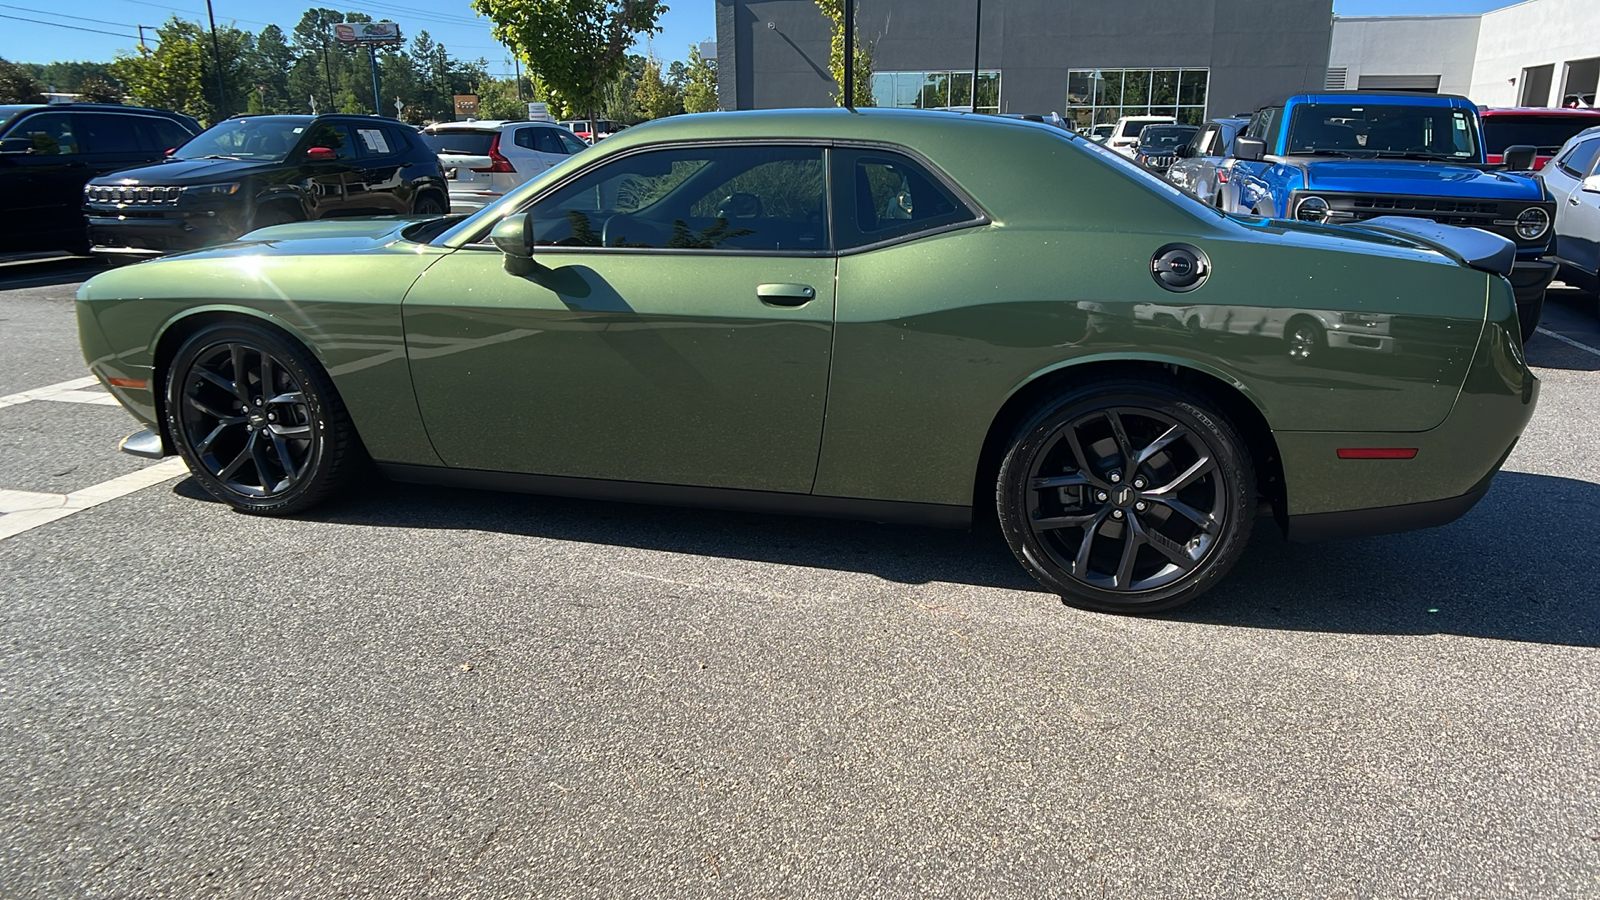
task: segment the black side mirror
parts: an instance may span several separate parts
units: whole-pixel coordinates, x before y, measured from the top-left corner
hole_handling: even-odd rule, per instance
[[[1513,145],[1505,149],[1502,156],[1502,164],[1505,171],[1518,172],[1532,171],[1537,157],[1537,148],[1532,145]]]
[[[505,255],[504,263],[507,273],[520,276],[532,273],[538,267],[534,259],[534,233],[533,218],[531,212],[505,217],[493,229],[489,240]]]
[[[1264,141],[1258,138],[1239,136],[1234,140],[1234,156],[1240,160],[1251,161],[1263,161],[1266,154],[1266,146]]]
[[[1175,157],[1184,159],[1193,158],[1192,145],[1184,144],[1176,147],[1174,151]]]
[[[33,148],[33,144],[31,140],[27,138],[6,138],[0,140],[0,153],[27,153]]]

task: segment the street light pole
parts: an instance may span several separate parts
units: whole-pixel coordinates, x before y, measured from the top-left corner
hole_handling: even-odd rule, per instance
[[[223,75],[219,41],[217,35],[213,9],[211,0],[206,0],[212,40],[217,79],[218,95],[218,117],[226,117],[227,102],[225,85]]]
[[[844,107],[851,111],[855,111],[854,90],[854,12],[855,0],[843,0],[843,81]]]
[[[977,7],[974,34],[974,58],[972,78],[970,104],[972,114],[977,112],[976,100],[979,74],[979,64],[981,41],[982,0],[976,0]]]

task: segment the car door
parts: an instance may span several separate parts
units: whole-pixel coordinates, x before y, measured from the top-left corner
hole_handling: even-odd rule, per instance
[[[301,181],[309,196],[310,218],[327,218],[357,214],[348,198],[353,186],[358,194],[364,191],[364,177],[359,168],[356,140],[347,124],[323,121],[312,124],[290,158],[298,161],[302,171]],[[308,152],[317,148],[334,151],[334,158],[318,160],[308,159]]]
[[[643,151],[612,158],[542,192],[529,205],[539,266],[531,275],[511,275],[493,246],[470,244],[434,264],[405,297],[404,320],[417,400],[434,446],[447,465],[471,469],[804,493],[812,489],[820,443],[831,352],[835,267],[828,231],[824,150],[817,146],[712,145]]]
[[[513,144],[521,150],[520,157],[517,161],[520,173],[531,179],[566,158],[559,142],[554,137],[553,129],[537,125],[525,125],[513,129]]]
[[[1557,203],[1555,222],[1556,239],[1553,254],[1567,263],[1590,274],[1600,271],[1600,195],[1582,191],[1582,181],[1600,167],[1600,135],[1577,143],[1545,169],[1541,176]]]
[[[84,184],[90,179],[90,169],[77,133],[76,116],[66,111],[45,111],[28,115],[9,127],[3,138],[28,141],[27,151],[5,153],[0,161],[4,176],[0,178],[0,235],[4,236],[7,250],[42,250],[83,243],[85,231],[82,209]]]
[[[397,215],[409,213],[411,209],[411,196],[405,185],[404,171],[406,162],[402,155],[406,147],[398,144],[399,137],[377,123],[351,123],[357,155],[359,177],[351,179],[347,186],[347,204],[352,215]]]
[[[142,117],[118,113],[84,111],[75,114],[79,140],[91,177],[97,177],[162,159],[162,153],[146,140],[139,127]]]

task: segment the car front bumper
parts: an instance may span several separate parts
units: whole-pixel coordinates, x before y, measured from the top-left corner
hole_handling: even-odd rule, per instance
[[[91,208],[86,210],[91,250],[95,255],[121,257],[145,257],[199,248],[225,242],[238,236],[244,230],[232,218],[205,211],[194,212],[175,210],[112,211]]]
[[[1555,278],[1558,267],[1557,263],[1549,259],[1520,259],[1516,261],[1512,273],[1508,276],[1519,308],[1541,303],[1546,289]]]

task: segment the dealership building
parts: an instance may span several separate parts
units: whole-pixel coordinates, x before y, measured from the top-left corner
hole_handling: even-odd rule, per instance
[[[873,48],[873,96],[877,106],[924,108],[966,106],[971,102],[975,51],[978,65],[977,108],[1008,113],[1058,113],[1083,123],[1115,121],[1120,115],[1172,115],[1187,121],[1251,110],[1301,90],[1321,89],[1327,73],[1333,0],[981,0],[857,0],[857,22],[861,41]],[[828,67],[831,25],[812,0],[716,0],[720,105],[724,110],[831,105],[835,89]]]
[[[857,0],[858,33],[872,53],[874,105],[904,108],[966,107],[972,102],[975,53],[978,110],[1007,113],[1058,113],[1083,125],[1115,121],[1121,115],[1169,115],[1192,122],[1254,110],[1298,92],[1364,88],[1463,94],[1484,106],[1559,105],[1572,95],[1593,104],[1600,64],[1600,0],[1529,0],[1478,16],[1334,17],[1330,0]],[[722,109],[828,106],[836,90],[827,67],[831,25],[812,0],[716,0],[719,99]]]

